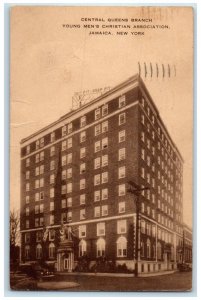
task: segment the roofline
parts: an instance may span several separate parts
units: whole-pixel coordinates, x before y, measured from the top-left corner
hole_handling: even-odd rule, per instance
[[[160,116],[160,115],[159,111],[154,102],[145,84],[139,74],[138,73],[130,77],[126,80],[115,86],[115,87],[103,94],[93,100],[78,108],[60,117],[60,118],[46,126],[30,135],[28,137],[24,138],[20,141],[20,144],[22,144],[35,136],[36,136],[44,131],[45,131],[65,119],[75,114],[85,108],[112,94],[120,89],[133,82],[138,81],[139,87],[143,87],[142,88],[146,93],[151,101],[151,103],[153,106],[157,114],[158,119],[159,119],[163,126],[165,131],[180,157],[183,163],[185,161],[184,160],[181,154],[176,145],[172,139],[168,131],[168,130]]]
[[[137,74],[133,76],[128,78],[126,81],[120,83],[110,90],[96,98],[82,106],[60,117],[60,118],[46,126],[30,135],[20,141],[20,144],[22,144],[31,138],[32,138],[37,135],[60,122],[82,110],[82,109],[87,107],[91,105],[93,103],[95,103],[104,98],[110,95],[116,91],[131,83],[135,81],[139,81],[139,75]]]

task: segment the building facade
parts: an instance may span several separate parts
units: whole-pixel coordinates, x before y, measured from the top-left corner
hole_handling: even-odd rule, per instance
[[[92,266],[99,257],[105,257],[116,264],[126,264],[127,268],[133,270],[135,266],[136,236],[138,235],[139,248],[138,267],[139,272],[154,272],[175,269],[180,259],[179,249],[183,239],[182,192],[182,186],[183,160],[176,146],[170,136],[148,91],[140,77],[135,75],[96,99],[65,115],[55,122],[26,138],[21,141],[21,262],[34,262],[41,259],[48,262],[55,262],[58,271],[70,271],[75,269],[79,257],[87,255]],[[140,224],[138,233],[136,233],[136,196],[128,192],[130,181],[134,182],[144,190],[139,194],[140,209],[139,214]]]

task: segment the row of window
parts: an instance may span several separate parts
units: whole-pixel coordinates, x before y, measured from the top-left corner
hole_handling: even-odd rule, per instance
[[[95,120],[97,120],[101,118],[101,111],[102,113],[102,117],[106,116],[108,113],[108,104],[104,104],[106,105],[102,106],[102,110],[99,108],[98,107],[95,111]],[[73,124],[71,123],[68,124],[63,126],[62,129],[62,137],[63,137],[67,134],[68,134],[72,133],[73,129]],[[36,150],[37,150],[44,147],[44,137],[43,137],[36,141]],[[82,128],[86,126],[87,125],[86,116],[82,116],[80,119],[80,128]],[[119,98],[119,108],[122,108],[124,105],[125,107],[125,96],[123,96]],[[55,142],[56,139],[55,132],[52,132],[50,135],[50,141],[51,143]],[[102,122],[102,132],[108,131],[107,130],[108,123],[107,125],[105,121],[103,124]],[[30,154],[31,147],[29,146],[31,145],[27,145],[26,148],[26,155]],[[120,114],[119,117],[119,125],[123,124],[122,123],[122,114]],[[81,137],[81,142],[83,141]]]
[[[148,117],[148,118],[150,121],[150,123],[147,123],[147,130],[149,131],[151,123],[153,126],[155,123],[155,116],[153,112],[150,108],[147,102],[143,97],[141,100],[142,107],[143,107],[145,112]],[[166,139],[162,129],[159,124],[158,127],[157,132],[159,136],[164,144],[170,156],[173,157],[173,152],[172,148],[168,142],[168,140]],[[145,126],[145,121],[144,117],[146,116],[142,115],[141,117],[141,121]],[[181,164],[180,165],[181,167]]]

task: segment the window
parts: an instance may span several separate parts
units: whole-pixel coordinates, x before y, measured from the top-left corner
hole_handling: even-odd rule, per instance
[[[144,213],[145,211],[145,206],[144,202],[141,202],[141,213]]]
[[[94,175],[94,185],[99,185],[100,183],[100,174],[96,174],[98,175]]]
[[[41,242],[42,241],[43,235],[42,231],[37,231],[36,234],[36,242]]]
[[[39,209],[40,209],[40,213],[43,213],[44,209],[44,204],[40,204]]]
[[[64,137],[66,135],[67,131],[66,125],[65,124],[62,128],[62,137]]]
[[[36,247],[36,259],[41,259],[42,257],[42,248],[41,244],[38,244]]]
[[[143,114],[141,116],[141,122],[144,126],[145,122],[145,118]]]
[[[147,248],[147,258],[150,258],[151,256],[151,244],[150,239],[147,239],[147,244],[146,242]]]
[[[35,218],[35,227],[39,227],[39,218]]]
[[[103,205],[101,209],[102,209],[102,216],[107,216],[108,214],[108,205]]]
[[[145,221],[143,220],[142,219],[140,225],[141,223],[141,233],[145,233]]]
[[[44,138],[41,138],[40,141],[40,146],[41,148],[44,147]]]
[[[25,175],[26,179],[27,181],[30,177],[30,171],[26,171],[26,177]]]
[[[102,183],[107,183],[108,181],[108,172],[104,172],[103,174],[102,172]]]
[[[144,161],[145,157],[145,150],[143,149],[141,149],[141,157]]]
[[[80,182],[80,190],[83,189],[85,189],[86,185],[86,180],[85,179],[81,179]]]
[[[54,188],[50,188],[50,198],[53,198],[54,196]]]
[[[40,187],[44,187],[44,178],[41,178],[40,181]]]
[[[86,255],[86,249],[87,245],[86,241],[82,240],[79,242],[79,257],[81,257],[85,255]]]
[[[50,177],[50,184],[54,184],[55,182],[55,174],[51,174]]]
[[[65,151],[67,148],[67,141],[65,140],[63,141],[62,142],[62,149],[60,150]]]
[[[97,242],[97,257],[105,256],[105,240],[103,238],[99,238]]]
[[[26,197],[25,203],[26,201],[26,204],[29,204],[30,200],[30,198],[28,194]]]
[[[80,149],[80,158],[84,158],[86,154],[86,148],[84,147]]]
[[[86,126],[86,116],[82,116],[84,117],[81,117],[80,122],[80,127],[82,127]]]
[[[108,121],[106,121],[102,123],[102,133],[104,133],[108,131]]]
[[[108,189],[102,189],[102,200],[104,200],[108,199]]]
[[[81,143],[85,141],[86,139],[86,131],[84,131],[80,133],[80,141]]]
[[[125,202],[119,202],[118,209],[119,207],[119,213],[124,213],[125,211]]]
[[[98,142],[95,142],[95,152],[97,152],[101,150],[100,143],[100,141],[96,141]]]
[[[107,137],[103,139],[102,140],[102,149],[106,149],[108,146],[108,138]]]
[[[41,165],[39,169],[40,174],[41,176],[44,172],[44,165]]]
[[[141,132],[141,141],[143,141],[144,143],[145,139],[145,133],[143,132]]]
[[[147,156],[147,165],[150,166],[151,162],[150,156]]]
[[[72,131],[72,123],[69,123],[68,126],[68,133],[69,135]]]
[[[123,113],[119,115],[119,125],[121,125],[125,123],[126,121],[126,115],[127,114]]]
[[[103,157],[102,155],[102,167],[109,165],[108,164],[108,155],[104,155]]]
[[[71,193],[72,191],[72,183],[67,183],[67,193]]]
[[[100,157],[99,157],[95,159],[94,160],[94,168],[96,169],[100,168]]]
[[[157,245],[157,257],[158,259],[162,259],[162,247],[160,242],[158,242]]]
[[[36,180],[35,181],[35,188],[39,188],[39,179],[38,179]],[[27,189],[27,183],[26,185],[26,191]]]
[[[50,223],[50,225],[54,225],[54,215],[50,215],[49,225]]]
[[[62,195],[66,194],[66,188],[67,186],[66,185],[62,185],[61,188],[61,193]]]
[[[119,184],[119,196],[124,196],[126,191],[125,190],[125,184],[121,184],[120,186]]]
[[[85,204],[86,200],[86,196],[87,195],[84,194],[80,195],[80,205],[81,205]]]
[[[28,183],[26,183],[26,191],[29,191],[30,189],[30,184]]]
[[[150,141],[151,140],[147,139],[147,148],[150,149]]]
[[[95,110],[95,120],[99,119],[101,115],[100,108],[99,108]]]
[[[72,178],[72,168],[68,168],[67,171],[67,178],[69,178],[67,179]]]
[[[120,150],[119,148],[119,161],[122,160],[126,159],[125,158],[125,148],[121,148]]]
[[[103,222],[99,223],[97,223],[97,236],[104,236],[105,234],[105,223]]]
[[[62,199],[61,202],[61,208],[66,208],[66,199]]]
[[[44,226],[44,218],[42,217],[40,217],[40,225],[41,227]]]
[[[79,228],[79,238],[87,237],[86,236],[86,225],[80,225]]]
[[[25,211],[25,215],[28,216],[29,216],[29,207],[26,207]]]
[[[30,243],[30,233],[26,232],[28,233],[25,233],[24,238],[25,236],[25,243]]]
[[[98,206],[94,208],[94,217],[100,217],[100,206]]]
[[[123,130],[119,132],[119,143],[125,141],[125,130]]]
[[[125,176],[125,166],[119,167],[119,171],[118,169],[119,173],[118,171],[119,177],[119,179],[122,178],[126,177]]]
[[[141,177],[144,178],[145,178],[145,170],[142,166],[141,171]]]
[[[100,190],[96,191],[94,193],[94,201],[100,201]]]
[[[73,163],[72,162],[72,153],[68,153],[70,154],[67,154],[67,164]]]
[[[68,149],[72,147],[72,138],[73,137],[67,139],[67,147]]]
[[[36,143],[36,150],[40,149],[39,148],[39,140],[37,140]]]
[[[80,174],[81,174],[85,173],[86,169],[86,163],[82,163],[80,166]]]
[[[30,247],[31,246],[27,245],[25,247],[25,259],[30,259]]]
[[[50,163],[50,170],[54,170],[55,168],[55,161],[53,159]]]
[[[72,207],[72,197],[68,197],[67,200],[67,207],[69,207],[67,208]]]
[[[30,158],[27,158],[26,161],[26,167],[29,167],[30,165]]]
[[[44,159],[44,151],[40,152],[40,161],[43,161]]]
[[[54,229],[50,229],[49,232],[49,241],[51,241],[55,240],[55,230]]]
[[[54,202],[52,201],[50,201],[50,211],[53,211],[54,209]]]
[[[119,108],[120,108],[126,105],[126,99],[124,94],[123,96],[119,97]]]
[[[36,154],[35,159],[35,163],[38,163],[40,160],[40,154],[38,154],[40,153]]]
[[[102,116],[104,116],[108,114],[108,106],[106,103],[102,108]]]
[[[55,247],[54,243],[50,243],[49,246],[49,258],[51,259],[55,258]]]
[[[52,132],[50,136],[50,142],[54,142],[55,140],[55,132]]]
[[[126,220],[118,220],[117,223],[117,232],[118,234],[122,234],[127,232]]]
[[[39,193],[35,193],[35,201],[39,201]]]
[[[95,136],[99,135],[101,132],[101,125],[99,124],[95,126]]]
[[[127,241],[125,237],[122,236],[118,238],[117,243],[117,257],[126,257],[127,255]]]

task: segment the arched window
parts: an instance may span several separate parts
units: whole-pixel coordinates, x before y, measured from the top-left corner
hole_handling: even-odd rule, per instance
[[[162,247],[160,242],[158,242],[157,245],[157,258],[160,259],[162,258]]]
[[[54,243],[50,243],[49,246],[49,258],[55,258],[55,247]]]
[[[147,246],[146,244],[147,248],[147,258],[150,258],[151,256],[151,244],[150,239],[147,239]]]
[[[104,256],[105,254],[105,240],[103,238],[99,238],[97,242],[97,257]]]
[[[141,252],[141,257],[144,257],[144,242],[142,240],[141,245],[141,251],[140,254]]]
[[[117,257],[126,257],[127,255],[127,241],[125,237],[119,237],[117,241]]]
[[[25,247],[25,259],[30,259],[30,247],[31,246],[27,245]]]
[[[87,244],[85,240],[81,240],[79,244],[79,257],[80,257],[86,254],[86,252]]]
[[[42,257],[42,248],[41,244],[38,244],[36,247],[36,259],[41,259]]]

